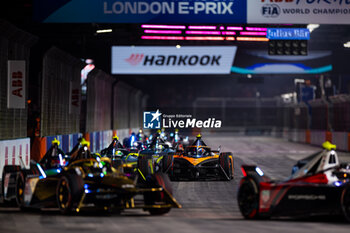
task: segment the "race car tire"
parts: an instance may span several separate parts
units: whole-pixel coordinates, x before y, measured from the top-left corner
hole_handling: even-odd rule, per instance
[[[344,216],[347,221],[350,222],[350,185],[346,185],[348,186],[344,188],[344,189],[341,196],[341,206],[343,213]]]
[[[219,157],[219,164],[225,173],[224,176],[224,180],[229,180],[233,179],[234,171],[234,166],[232,153],[226,152],[225,153],[221,153]]]
[[[58,206],[62,214],[67,214],[71,213],[75,211],[77,206],[81,199],[84,191],[84,184],[83,180],[80,175],[74,174],[69,174],[62,176],[58,183],[56,191],[57,203]]]
[[[241,181],[237,197],[238,203],[239,208],[242,215],[247,219],[255,219],[259,218],[259,186],[257,181],[252,177],[244,177]]]
[[[162,173],[157,173],[152,176],[152,183],[150,183],[151,188],[152,187],[161,187],[166,190],[166,191],[172,195],[173,192],[170,180],[168,176]],[[165,191],[161,191],[161,192],[154,193],[154,192],[144,194],[144,200],[146,205],[154,205],[159,203],[163,203],[165,202],[165,198],[166,196]],[[163,215],[169,212],[171,208],[151,208],[147,210],[149,211],[151,215]]]
[[[174,159],[173,154],[166,154],[168,155],[164,155],[162,161],[162,171],[163,173],[167,173],[169,170],[173,165],[173,163]]]
[[[1,189],[2,199],[4,204],[8,204],[15,205],[15,203],[16,202],[12,201],[5,200],[4,193],[4,183],[6,174],[10,173],[14,173],[20,171],[20,166],[6,165],[3,168],[1,187]]]
[[[25,182],[25,174],[23,172],[19,172],[17,175],[16,182],[16,200],[18,207],[19,207],[24,210],[25,210],[24,205],[24,200]]]

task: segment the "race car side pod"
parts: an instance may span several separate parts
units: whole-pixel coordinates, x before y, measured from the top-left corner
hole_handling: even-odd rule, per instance
[[[270,178],[266,176],[262,170],[257,166],[253,165],[242,165],[241,168],[242,173],[244,177],[251,176],[253,176],[259,179],[259,181],[264,182],[266,182],[270,180]]]

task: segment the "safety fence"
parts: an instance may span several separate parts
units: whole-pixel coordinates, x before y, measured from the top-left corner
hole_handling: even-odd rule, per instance
[[[285,124],[286,127],[283,128],[283,137],[292,141],[306,143],[319,146],[326,140],[331,142],[337,145],[337,149],[345,151],[350,151],[350,96],[342,94],[342,95],[331,96],[329,100],[323,99],[318,99],[309,101],[309,106],[304,104],[288,106],[293,109],[291,118],[294,119],[294,124]],[[295,127],[297,126],[303,126],[301,127]],[[276,131],[275,134],[279,134]]]
[[[28,80],[27,76],[29,68],[29,63],[30,49],[37,40],[37,37],[19,29],[9,23],[0,19],[0,139],[11,139],[27,137],[27,104],[26,100],[27,94]],[[24,61],[25,67],[23,75],[21,78],[20,83],[16,82],[16,85],[12,85],[15,83],[9,83],[8,74],[8,61]],[[24,108],[10,107],[8,105],[8,101],[9,97],[8,88],[9,85],[16,86],[21,90],[17,93],[23,100],[24,104]]]
[[[79,99],[80,91],[80,73],[84,63],[80,60],[57,48],[52,47],[44,54],[42,71],[41,106],[41,114],[40,124],[41,122],[40,136],[56,135],[69,134],[79,132],[80,116],[80,103]],[[77,95],[77,100],[73,97]]]
[[[201,130],[209,133],[224,132],[229,132],[238,135],[247,135],[251,134],[266,135],[271,135],[277,137],[281,137],[294,142],[306,143],[319,146],[326,140],[333,142],[339,150],[350,151],[350,96],[342,94],[330,97],[328,100],[324,99],[316,99],[308,102],[307,104],[302,102],[297,104],[289,103],[285,103],[279,98],[198,98],[194,103],[192,113],[196,118],[203,119],[211,117],[222,120],[224,126],[220,129],[210,130]]]

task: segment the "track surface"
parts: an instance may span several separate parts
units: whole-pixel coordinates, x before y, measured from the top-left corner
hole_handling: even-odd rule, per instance
[[[216,148],[221,145],[223,151],[234,151],[235,163],[235,179],[229,182],[173,182],[174,197],[182,204],[183,209],[173,209],[169,214],[159,217],[150,216],[141,210],[129,210],[121,215],[101,216],[96,213],[87,213],[74,216],[63,216],[56,210],[47,210],[31,213],[24,213],[15,208],[11,209],[0,208],[0,233],[15,232],[21,233],[30,232],[114,232],[136,232],[189,232],[193,233],[218,232],[299,232],[349,232],[349,224],[341,220],[324,218],[296,220],[286,219],[277,219],[265,221],[249,221],[242,218],[237,206],[236,195],[239,180],[242,176],[239,168],[242,163],[251,164],[258,164],[267,175],[277,179],[287,178],[295,161],[319,150],[319,148],[303,144],[297,144],[274,138],[262,137],[242,137],[212,136],[203,138],[211,147]],[[350,161],[350,153],[340,153],[340,161]]]

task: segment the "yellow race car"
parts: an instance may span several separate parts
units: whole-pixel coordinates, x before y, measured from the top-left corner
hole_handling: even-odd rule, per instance
[[[229,180],[233,179],[234,173],[234,161],[233,156],[231,152],[220,152],[220,147],[216,151],[207,146],[202,139],[202,135],[198,135],[196,139],[193,144],[187,147],[184,151],[178,152],[174,156],[174,160],[173,165],[169,171],[169,176],[171,180],[206,180],[210,179],[221,180]]]

